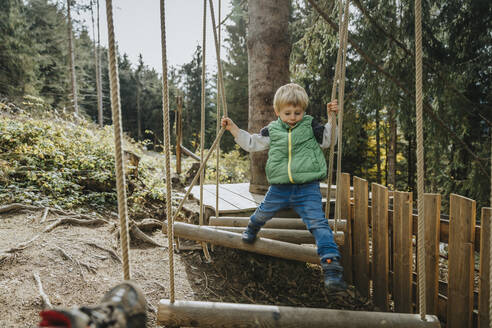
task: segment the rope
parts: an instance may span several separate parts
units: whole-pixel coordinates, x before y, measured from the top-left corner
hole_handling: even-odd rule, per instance
[[[216,201],[215,216],[219,218],[219,191],[220,159],[220,143],[216,150]],[[217,76],[217,84],[218,88],[217,93],[217,110],[216,108],[217,117],[216,134],[218,134],[221,126],[220,121],[221,121],[220,108],[220,87],[218,86],[220,82],[219,78]],[[220,53],[221,34],[221,23],[219,23],[218,27],[219,60],[220,62],[220,58],[221,52]],[[221,22],[221,0],[219,0],[218,7],[219,5],[218,12],[218,21]]]
[[[224,86],[222,68],[222,64],[220,60],[220,47],[217,35],[217,32],[215,28],[211,29],[213,30],[216,53],[218,72],[220,94],[221,96],[223,112],[225,117],[229,116],[228,115],[226,99]],[[215,27],[216,26],[214,10],[213,4],[212,0],[209,0],[212,23],[212,26]]]
[[[203,0],[203,25],[202,32],[203,36],[202,65],[201,90],[201,121],[200,144],[200,150],[201,154],[200,157],[201,165],[203,161],[205,142],[205,94],[206,72],[206,20],[207,4],[207,0]],[[199,225],[203,225],[204,208],[203,199],[204,177],[205,179],[204,171],[206,170],[206,166],[200,175],[200,202]],[[211,261],[211,257],[208,251],[208,247],[206,242],[201,242],[202,246],[205,257],[207,261]]]
[[[419,298],[419,312],[422,320],[425,320],[426,310],[425,285],[425,257],[424,204],[424,160],[423,137],[423,118],[422,111],[423,107],[422,82],[422,40],[421,5],[421,0],[415,0],[415,36],[416,58],[416,124],[417,132],[417,168],[418,218],[418,276]]]
[[[163,114],[163,119],[165,150],[166,187],[166,206],[167,228],[168,246],[169,268],[170,303],[174,303],[175,299],[174,265],[174,247],[173,242],[174,238],[173,225],[174,219],[172,216],[171,182],[172,183],[171,173],[170,156],[171,158],[170,149],[169,104],[169,96],[168,83],[167,66],[166,43],[165,14],[165,7],[164,0],[160,0],[160,7],[161,31],[162,57],[162,73],[163,87],[162,92]]]
[[[331,209],[331,187],[333,179],[333,166],[334,156],[335,136],[335,132],[334,125],[336,118],[334,113],[328,112],[329,117],[328,118],[331,122],[332,129],[331,130],[329,161],[328,174],[327,187],[328,185],[327,191],[325,212],[325,216],[328,221]],[[337,54],[337,58],[335,66],[335,73],[332,87],[331,100],[332,101],[336,99],[337,83],[339,76],[339,68],[341,59],[342,49],[342,15],[343,9],[342,0],[339,0],[339,12],[338,16],[339,24],[339,38],[340,42],[339,47]],[[336,235],[337,230],[337,226],[335,222],[334,230]]]
[[[123,266],[124,280],[131,280],[129,260],[129,248],[128,223],[127,206],[123,157],[122,140],[122,133],[121,110],[119,89],[118,68],[116,61],[116,54],[113,21],[112,0],[107,0],[106,5],[108,32],[108,49],[111,99],[112,116],[113,120],[115,141],[116,182],[117,186],[118,213],[120,221],[120,228],[121,246]]]
[[[200,166],[195,176],[189,186],[185,194],[180,202],[173,218],[173,222],[176,219],[182,209],[185,201],[188,197],[192,189],[195,185],[201,173],[204,169],[207,162],[213,152],[219,143],[221,138],[225,131],[225,130],[222,126],[217,136]],[[218,75],[219,79],[219,85],[223,111],[225,116],[227,116],[227,106],[224,88],[223,78],[222,71],[221,63],[219,57],[217,56]],[[215,17],[212,0],[209,1],[210,7],[212,23],[212,26],[216,26],[215,21]],[[216,53],[219,54],[219,47],[216,29],[213,28]]]
[[[345,5],[344,16],[343,36],[342,40],[343,44],[343,55],[342,57],[340,83],[338,97],[339,108],[338,123],[338,134],[337,157],[337,176],[336,181],[337,191],[336,202],[335,227],[337,221],[341,216],[341,202],[338,200],[341,200],[341,189],[339,186],[341,179],[341,171],[342,149],[342,136],[343,124],[344,102],[345,71],[346,64],[347,42],[348,29],[349,13],[349,0],[347,0]]]

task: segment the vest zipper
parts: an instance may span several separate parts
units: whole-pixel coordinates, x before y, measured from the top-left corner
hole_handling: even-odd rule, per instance
[[[292,152],[292,132],[292,128],[289,128],[288,137],[288,174],[290,182],[293,184],[295,183],[292,176],[291,170]]]

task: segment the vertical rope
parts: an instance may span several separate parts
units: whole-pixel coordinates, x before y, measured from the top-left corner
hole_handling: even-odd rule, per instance
[[[174,246],[173,242],[174,238],[173,226],[174,220],[171,209],[172,204],[171,193],[172,182],[171,173],[170,156],[171,158],[170,149],[169,102],[168,80],[167,69],[166,39],[165,16],[165,5],[164,0],[160,0],[160,7],[161,33],[162,55],[162,78],[163,84],[162,93],[163,115],[163,119],[165,151],[166,186],[166,206],[167,228],[168,245],[169,267],[170,302],[174,304],[175,300],[174,262]]]
[[[203,0],[203,17],[202,40],[202,65],[201,88],[201,121],[200,144],[200,164],[203,164],[204,153],[205,143],[205,101],[206,103],[205,94],[206,72],[206,20],[207,4],[207,0]],[[199,225],[203,225],[204,215],[203,192],[206,166],[204,164],[204,168],[200,174],[200,202]],[[208,247],[206,242],[202,242],[202,248],[206,259],[210,262],[211,257],[208,251]]]
[[[91,0],[90,3],[91,16],[92,28],[93,43],[94,51],[95,69],[96,79],[97,101],[98,113],[98,123],[100,128],[104,127],[103,126],[102,119],[102,108],[99,101],[100,99],[100,92],[101,92],[100,88],[99,71],[100,73],[99,62],[99,52],[98,47],[96,42],[95,29],[94,14],[93,5],[93,1]],[[99,17],[99,12],[98,15]]]
[[[219,186],[220,178],[219,180],[220,172],[220,142],[216,152],[216,203],[215,216],[219,218]],[[221,119],[220,110],[220,89],[219,85],[220,81],[217,75],[217,105],[216,109],[217,115],[217,119],[216,134],[218,135],[220,128],[221,124],[220,123]],[[219,25],[217,26],[218,32],[218,37],[219,53],[218,51],[219,60],[220,62],[221,48],[220,50],[221,42],[221,0],[219,0],[218,7],[218,19]]]
[[[419,298],[419,312],[422,320],[425,320],[426,310],[425,285],[425,255],[424,206],[424,160],[423,137],[423,120],[422,107],[423,103],[422,88],[422,36],[421,13],[421,0],[415,0],[415,24],[416,70],[416,106],[417,162],[417,169],[418,217],[418,276]]]
[[[331,187],[333,179],[333,165],[334,159],[335,135],[335,129],[336,117],[334,113],[328,112],[328,119],[331,123],[330,149],[329,156],[328,176],[327,185],[327,191],[325,211],[325,216],[328,221],[330,215],[331,209]],[[343,4],[342,0],[339,0],[339,15],[338,13],[339,29],[338,33],[339,41],[339,45],[335,67],[335,71],[332,88],[331,96],[330,101],[336,100],[337,83],[339,76],[340,66],[342,51],[342,35],[343,27],[342,20]],[[336,222],[334,228],[335,234],[337,231],[337,227]]]
[[[345,2],[344,18],[342,35],[343,49],[343,53],[341,65],[340,81],[338,97],[339,108],[338,123],[338,134],[337,157],[337,172],[336,183],[337,189],[335,220],[335,226],[340,218],[341,214],[341,189],[339,186],[341,179],[341,171],[342,149],[342,139],[344,104],[345,69],[346,62],[347,44],[348,29],[349,13],[349,0]]]
[[[189,186],[185,194],[181,200],[176,211],[174,215],[173,220],[175,220],[179,214],[183,206],[185,201],[188,197],[192,189],[195,185],[208,160],[220,141],[221,138],[225,131],[225,130],[222,126],[217,136],[200,166],[195,176]],[[227,106],[224,88],[222,69],[220,60],[217,55],[218,65],[218,73],[221,99],[224,116],[227,116]],[[212,0],[209,1],[212,22],[212,26],[216,26],[214,13],[213,4]],[[216,29],[213,28],[216,53],[219,54],[219,47]]]
[[[118,212],[120,223],[120,235],[123,266],[124,280],[131,280],[129,260],[129,247],[128,222],[125,181],[122,142],[122,134],[121,111],[118,72],[118,67],[116,61],[115,37],[114,34],[113,19],[112,0],[106,0],[106,6],[108,33],[108,47],[109,67],[110,81],[111,103],[115,142],[115,159],[118,208]]]
[[[224,116],[228,116],[227,106],[225,92],[223,79],[222,64],[220,60],[220,47],[217,34],[215,27],[216,26],[215,19],[214,9],[212,0],[209,0],[211,16],[212,22],[214,39],[216,52],[217,63],[219,83],[220,92]]]

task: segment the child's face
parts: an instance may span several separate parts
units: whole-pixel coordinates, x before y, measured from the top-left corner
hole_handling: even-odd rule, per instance
[[[303,110],[300,106],[290,105],[285,105],[280,108],[280,110],[275,110],[276,115],[284,122],[290,126],[293,127],[300,121],[301,121],[304,115],[304,108]]]

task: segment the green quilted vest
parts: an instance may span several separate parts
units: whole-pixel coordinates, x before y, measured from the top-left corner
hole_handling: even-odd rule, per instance
[[[266,167],[266,176],[270,184],[300,184],[320,180],[326,177],[327,170],[326,163],[323,153],[318,143],[315,138],[311,124],[313,117],[309,115],[305,115],[302,120],[292,127],[282,121],[280,118],[276,121],[270,123],[268,127],[270,139],[270,145]]]

